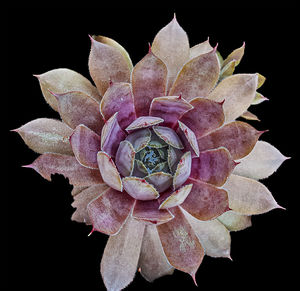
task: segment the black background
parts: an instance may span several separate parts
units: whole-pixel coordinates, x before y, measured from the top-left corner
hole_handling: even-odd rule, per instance
[[[57,114],[44,101],[37,81],[31,74],[40,74],[55,68],[70,68],[89,78],[87,62],[90,48],[89,34],[101,34],[115,39],[128,50],[134,64],[145,55],[156,33],[171,20],[175,11],[178,21],[189,35],[191,46],[203,41],[209,36],[212,45],[219,43],[218,50],[225,56],[246,41],[245,55],[236,72],[262,73],[268,79],[259,91],[271,100],[251,109],[260,117],[261,122],[249,122],[259,130],[270,129],[262,138],[279,148],[284,155],[291,156],[273,176],[263,182],[286,211],[278,209],[252,218],[253,226],[246,230],[232,234],[232,263],[229,259],[205,257],[196,277],[200,288],[240,290],[247,287],[257,290],[284,287],[287,291],[296,280],[294,272],[299,263],[299,241],[296,237],[299,230],[298,213],[297,162],[297,139],[299,135],[298,76],[294,70],[298,68],[298,39],[296,9],[288,3],[263,6],[263,2],[214,3],[204,4],[200,1],[194,2],[184,1],[179,5],[174,4],[162,7],[163,2],[140,1],[136,4],[129,2],[121,4],[111,1],[92,4],[74,2],[64,7],[61,3],[48,2],[34,5],[11,5],[7,13],[7,54],[3,56],[7,64],[6,77],[6,95],[1,98],[9,102],[4,108],[8,129],[14,129],[34,119],[42,117],[58,118]],[[71,206],[72,199],[70,193],[71,188],[63,177],[55,175],[51,184],[33,171],[20,167],[31,162],[38,156],[25,146],[18,135],[7,131],[7,153],[1,156],[6,159],[6,189],[2,195],[9,200],[4,205],[7,224],[9,284],[11,290],[26,288],[30,290],[42,290],[49,288],[64,290],[105,290],[99,271],[101,257],[107,238],[104,234],[96,233],[88,237],[91,227],[72,222],[70,218],[74,210]],[[173,275],[161,278],[150,284],[138,274],[127,290],[160,290],[181,286],[188,290],[197,290],[188,274],[177,271]]]

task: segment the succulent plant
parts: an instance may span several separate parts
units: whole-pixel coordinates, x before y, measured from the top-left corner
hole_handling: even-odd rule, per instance
[[[256,90],[264,84],[265,78],[259,74],[232,74],[244,55],[245,44],[235,50],[223,60],[216,47],[212,47],[208,40],[190,48],[187,35],[175,18],[158,32],[146,56],[133,67],[129,55],[121,45],[108,37],[92,36],[89,60],[89,70],[95,85],[78,73],[68,69],[56,69],[37,76],[46,102],[58,113],[63,121],[45,118],[36,119],[15,130],[30,148],[41,155],[32,164],[25,166],[36,170],[44,179],[51,180],[51,174],[63,174],[73,186],[72,194],[74,198],[72,206],[76,209],[71,219],[92,226],[92,232],[97,231],[110,235],[101,260],[101,274],[108,290],[121,290],[131,283],[138,269],[146,280],[152,281],[177,269],[191,275],[196,283],[195,276],[204,256],[230,258],[230,232],[245,229],[251,225],[251,216],[267,212],[279,206],[268,189],[259,180],[268,177],[287,159],[271,144],[258,140],[263,132],[237,118],[256,120],[256,116],[247,109],[267,99]]]

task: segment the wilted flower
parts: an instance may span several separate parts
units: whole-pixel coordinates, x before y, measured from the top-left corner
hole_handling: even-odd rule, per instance
[[[41,154],[30,166],[46,179],[51,180],[51,174],[63,174],[74,187],[73,191],[75,211],[72,219],[92,226],[97,231],[110,235],[101,262],[101,274],[108,290],[120,290],[126,287],[133,279],[138,268],[145,279],[152,281],[177,269],[189,274],[194,278],[205,254],[214,257],[230,257],[230,231],[241,230],[251,225],[251,215],[263,213],[275,208],[280,208],[266,187],[257,180],[270,176],[286,158],[269,143],[258,140],[262,133],[243,121],[236,121],[237,118],[256,119],[255,115],[247,111],[251,104],[257,104],[267,99],[256,91],[266,79],[260,74],[233,74],[244,53],[244,45],[234,51],[224,60],[208,40],[190,48],[187,35],[175,19],[159,31],[145,57],[133,67],[129,56],[125,49],[112,39],[101,36],[93,36],[89,62],[90,73],[96,87],[80,74],[68,69],[56,69],[37,76],[44,96],[49,105],[60,114],[62,121],[44,118],[33,120],[16,130],[31,149]]]

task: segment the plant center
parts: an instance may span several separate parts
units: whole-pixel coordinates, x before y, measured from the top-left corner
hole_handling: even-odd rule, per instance
[[[162,158],[157,148],[146,147],[144,156],[142,160],[143,163],[149,172],[152,172],[155,167],[164,162],[166,162],[166,160]]]
[[[139,160],[142,163],[143,167],[145,173],[150,174],[156,172],[160,172],[162,171],[168,173],[170,172],[168,164],[168,145],[161,139],[151,130],[151,141],[147,144],[148,145],[136,154],[135,159]]]

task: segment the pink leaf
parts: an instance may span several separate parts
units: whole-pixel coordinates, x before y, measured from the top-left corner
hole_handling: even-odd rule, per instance
[[[54,94],[58,101],[58,107],[59,113],[63,121],[72,128],[74,128],[80,124],[84,124],[98,134],[100,134],[103,126],[104,122],[101,117],[99,110],[99,103],[87,94],[77,91],[73,91],[71,92],[58,94],[54,92]]]
[[[164,120],[158,117],[146,116],[141,116],[131,123],[126,129],[126,131],[131,131],[139,129],[146,128],[162,123]]]
[[[201,152],[199,157],[192,160],[191,178],[195,179],[218,186],[222,186],[226,181],[227,178],[231,173],[236,165],[229,152],[227,149],[222,147],[217,149]]]
[[[251,152],[261,134],[264,132],[262,131],[258,131],[250,125],[244,122],[236,121],[225,125],[218,129],[199,139],[198,140],[199,151],[203,151],[220,147],[224,147],[228,149],[233,159],[238,159],[242,158]]]
[[[131,90],[131,85],[128,83],[112,83],[105,93],[101,101],[100,106],[100,111],[106,121],[118,111],[117,119],[120,126],[123,130],[131,123],[136,119],[135,109],[133,102],[133,96]]]
[[[145,201],[137,200],[137,201],[133,210],[132,217],[138,220],[140,220],[146,223],[151,224],[158,225],[164,223],[166,223],[174,218],[174,214],[173,216],[168,210],[163,209],[159,210],[159,205],[157,200]]]
[[[183,117],[179,120],[182,122],[192,130],[195,134],[198,139],[209,132],[218,128],[223,124],[224,120],[224,115],[222,107],[222,103],[220,103],[203,98],[195,98],[189,102],[194,108],[187,113],[183,115]]]
[[[127,177],[122,179],[123,185],[125,190],[129,195],[138,200],[151,200],[156,199],[160,196],[156,189],[145,180],[146,179],[135,177]]]
[[[77,186],[88,186],[96,184],[103,183],[102,178],[98,170],[90,169],[82,166],[78,162],[74,156],[63,155],[59,154],[51,153],[46,153],[39,156],[32,164],[24,167],[32,168],[35,170],[44,178],[51,181],[51,174],[61,174],[69,179],[70,184]]]
[[[126,137],[126,135],[120,127],[118,122],[117,119],[118,112],[116,112],[104,125],[102,129],[101,138],[101,150],[109,154],[110,156],[115,157],[118,148],[121,141],[123,141]]]
[[[166,96],[164,97],[158,97],[153,99],[151,103],[150,111],[149,115],[153,116],[160,117],[165,120],[164,121],[163,125],[162,123],[161,125],[169,127],[174,127],[179,119],[180,119],[182,115],[189,111],[194,107],[191,105],[180,96]]]
[[[218,188],[214,186],[200,181],[188,180],[187,183],[194,183],[191,191],[185,200],[180,206],[195,217],[200,220],[210,220],[215,218],[229,210],[228,203],[228,196],[226,191]]]
[[[125,222],[126,219],[130,213],[135,201],[134,199],[125,193],[120,192],[111,188],[107,188],[101,195],[90,202],[87,207],[89,217],[93,225],[93,230],[99,231],[109,235],[112,235],[118,233]]]
[[[189,101],[196,97],[206,97],[214,87],[218,80],[220,71],[219,64],[215,49],[205,54],[202,54],[190,60],[183,66],[178,74],[174,83],[168,95],[177,95],[182,94],[182,97],[188,101]]]
[[[134,102],[137,116],[146,116],[149,114],[149,110],[151,102],[155,97],[164,96],[166,91],[167,73],[167,69],[164,63],[150,51],[141,61],[136,64],[132,72],[132,89],[134,97]]]
[[[95,133],[84,125],[78,125],[75,129],[73,133],[70,138],[70,142],[75,156],[80,164],[87,167],[91,168],[98,169],[97,154],[100,149],[100,136]]]
[[[91,49],[89,57],[89,68],[90,74],[98,89],[101,95],[103,95],[109,86],[109,81],[116,82],[129,82],[130,78],[131,69],[131,65],[128,60],[124,54],[124,49],[119,45],[112,45],[112,39],[108,43],[108,38],[103,37],[99,36],[100,37],[91,37]]]
[[[204,256],[204,251],[201,245],[192,228],[188,222],[179,208],[175,207],[172,211],[173,215],[175,215],[175,218],[169,222],[158,226],[157,227],[161,242],[166,256],[170,264],[177,269],[190,274],[194,278],[197,271],[201,263]]]
[[[134,166],[135,155],[135,151],[131,143],[126,140],[125,140],[120,143],[120,144],[117,151],[115,160],[117,168],[121,175],[125,176],[130,176],[133,170]]]
[[[97,160],[100,172],[102,176],[105,183],[114,189],[120,191],[124,190],[123,189],[122,181],[119,173],[114,162],[110,156],[107,153],[103,152],[98,152],[97,156]]]

